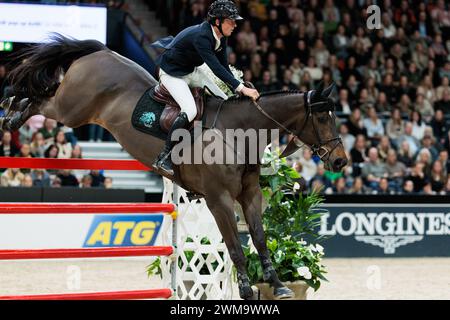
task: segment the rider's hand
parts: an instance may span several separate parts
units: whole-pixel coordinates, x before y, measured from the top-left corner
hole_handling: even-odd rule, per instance
[[[260,94],[259,93],[256,89],[248,88],[249,87],[244,87],[241,91],[240,93],[251,98],[255,101],[259,98]]]

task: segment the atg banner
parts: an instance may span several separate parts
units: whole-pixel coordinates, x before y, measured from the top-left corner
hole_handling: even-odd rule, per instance
[[[319,233],[328,238],[321,243],[325,248],[327,257],[411,257],[450,256],[450,208],[448,204],[440,204],[436,205],[428,204],[328,204],[323,207],[330,211],[322,217]]]

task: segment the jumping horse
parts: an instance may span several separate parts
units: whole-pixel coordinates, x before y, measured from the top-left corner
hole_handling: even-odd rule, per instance
[[[92,40],[80,41],[55,34],[50,42],[34,45],[20,55],[20,63],[11,72],[10,79],[13,95],[1,103],[6,115],[0,119],[1,130],[17,130],[32,116],[40,114],[73,128],[88,124],[97,124],[108,130],[129,154],[149,167],[162,149],[164,141],[134,129],[130,119],[136,104],[147,90],[158,83],[143,67],[110,50],[102,44]],[[225,101],[212,96],[205,99],[205,112],[212,112],[222,105],[215,126],[216,130],[235,129],[259,129],[278,130],[282,133],[290,133],[293,137],[283,155],[295,152],[300,146],[300,141],[316,153],[330,170],[339,171],[348,163],[336,126],[333,100],[329,97],[333,88],[325,88],[321,87],[307,93],[296,91],[263,93],[257,102],[245,97],[233,98]],[[177,168],[179,182],[190,191],[203,196],[216,221],[237,271],[240,297],[247,300],[254,295],[246,272],[244,254],[239,240],[234,208],[235,201],[240,202],[254,244],[259,253],[264,273],[264,280],[273,286],[275,297],[280,299],[292,297],[292,292],[282,284],[272,264],[266,244],[262,221],[262,195],[259,184],[260,164],[179,164]]]

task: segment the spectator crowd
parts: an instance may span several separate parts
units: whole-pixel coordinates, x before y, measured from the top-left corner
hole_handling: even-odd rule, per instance
[[[325,193],[384,194],[417,193],[430,194],[450,194],[450,131],[450,54],[450,17],[449,4],[443,0],[423,1],[394,0],[376,1],[380,9],[380,25],[378,29],[368,29],[367,22],[368,17],[367,8],[373,2],[361,0],[334,1],[330,0],[243,0],[236,1],[244,18],[229,40],[229,63],[244,72],[244,81],[251,81],[259,91],[288,90],[313,90],[321,79],[328,85],[333,81],[337,84],[336,107],[339,128],[350,163],[343,173],[333,173],[325,170],[320,161],[307,150],[298,153],[289,159],[295,169],[301,173],[311,188],[323,187]],[[203,21],[211,1],[193,0],[174,1],[180,29]]]

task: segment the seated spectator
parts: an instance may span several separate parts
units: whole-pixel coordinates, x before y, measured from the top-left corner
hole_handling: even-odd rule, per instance
[[[366,194],[367,192],[365,185],[364,187],[363,179],[359,176],[358,176],[354,178],[352,186],[349,190],[348,193],[351,194]]]
[[[57,158],[59,152],[59,148],[54,144],[49,145],[44,153],[45,158]]]
[[[54,120],[46,117],[43,127],[37,132],[41,132],[46,142],[46,144],[50,144],[54,143],[54,139],[58,130],[57,126],[57,122]]]
[[[443,150],[440,150],[438,160],[441,161],[445,175],[446,175],[450,174],[450,166],[449,151],[445,149],[441,149]]]
[[[422,148],[424,148],[428,150],[431,155],[432,162],[433,161],[437,160],[439,153],[438,149],[436,146],[434,138],[431,135],[427,134],[426,134],[422,140],[422,145],[421,143]]]
[[[375,190],[375,194],[381,195],[385,195],[392,194],[395,192],[389,187],[388,179],[386,178],[381,178],[377,189]]]
[[[407,173],[407,168],[404,163],[397,160],[397,154],[394,149],[390,149],[388,152],[386,161],[385,166],[387,177],[389,180],[390,187],[396,190],[400,189],[404,177]]]
[[[61,186],[64,187],[79,187],[79,182],[75,175],[72,174],[71,170],[61,170],[57,175],[61,182]]]
[[[419,162],[423,164],[423,170],[425,174],[425,175],[429,176],[431,169],[432,161],[433,163],[432,156],[429,150],[425,148],[423,148],[419,150],[419,151],[416,158],[416,163]]]
[[[269,71],[265,70],[263,73],[262,78],[262,80],[256,83],[255,82],[255,87],[261,92],[268,92],[277,90],[279,87],[277,83],[272,81],[271,76]]]
[[[104,188],[107,189],[112,189],[113,187],[113,179],[110,177],[105,177],[104,184]]]
[[[364,126],[361,112],[359,108],[355,108],[349,117],[347,124],[349,131],[349,133],[356,137],[356,136],[361,135],[365,136],[367,135],[367,131],[365,127]]]
[[[19,152],[19,150],[12,143],[12,137],[11,132],[7,131],[4,131],[0,145],[0,157],[12,157],[16,156]]]
[[[367,135],[369,139],[373,142],[377,144],[378,142],[384,134],[384,127],[382,121],[379,119],[374,107],[369,107],[368,110],[368,117],[364,119],[363,123],[367,131]]]
[[[105,178],[103,174],[100,170],[91,170],[89,175],[90,175],[92,179],[92,184],[91,182],[92,187],[102,187],[104,183],[105,179]]]
[[[348,55],[348,49],[350,48],[351,44],[350,39],[347,37],[345,28],[343,25],[339,25],[337,31],[337,32],[333,37],[333,44],[336,51],[336,54],[337,58],[342,59],[347,59]]]
[[[312,56],[311,56],[308,58],[307,65],[304,69],[304,72],[308,72],[310,75],[313,81],[317,81],[321,80],[323,76],[323,72],[321,68],[319,68],[316,64],[315,58]]]
[[[18,168],[7,168],[2,174],[0,178],[1,183],[1,186],[6,187],[17,187],[21,185],[23,180],[25,176]]]
[[[444,114],[442,110],[438,109],[435,113],[434,117],[431,122],[430,125],[433,130],[433,134],[436,138],[438,143],[442,145],[445,143],[446,136],[450,128],[449,127],[444,116]]]
[[[312,189],[313,184],[318,181],[321,183],[319,184],[325,188],[323,189],[327,189],[332,187],[332,183],[330,179],[325,175],[326,173],[326,171],[323,163],[319,163],[317,166],[317,171],[314,177],[310,180],[309,184],[311,189]]]
[[[61,188],[62,186],[62,182],[60,178],[56,177],[55,178],[51,180],[51,187],[54,188]]]
[[[91,175],[84,175],[81,180],[80,188],[92,188],[92,186],[93,180]]]
[[[302,169],[300,173],[302,177],[306,180],[308,184],[312,178],[316,175],[317,171],[317,166],[316,162],[312,159],[312,152],[308,149],[304,149],[302,155],[302,156],[299,161],[302,165]]]
[[[380,142],[377,147],[379,159],[383,162],[385,162],[387,158],[388,152],[391,148],[391,144],[389,138],[386,136],[382,136],[380,140]]]
[[[411,172],[405,179],[413,182],[414,188],[414,192],[416,193],[420,192],[423,188],[428,182],[428,180],[425,174],[424,169],[424,164],[421,162],[416,162],[414,166],[412,168]]]
[[[30,174],[25,174],[20,186],[23,187],[33,187],[33,180]]]
[[[387,177],[385,165],[379,161],[378,157],[378,153],[377,148],[373,147],[369,149],[369,161],[365,163],[362,168],[362,177],[365,181],[367,186],[374,190],[375,190],[379,187],[379,183],[382,177]]]
[[[71,157],[73,159],[83,159],[82,150],[81,146],[77,144],[73,147]]]
[[[447,89],[443,91],[443,95],[441,99],[435,102],[434,109],[437,110],[439,109],[443,111],[445,115],[450,113],[450,89]]]
[[[406,121],[405,125],[404,134],[403,134],[398,138],[397,143],[397,144],[401,146],[405,140],[409,145],[409,149],[412,155],[414,156],[418,151],[420,146],[420,142],[412,135],[412,127],[413,129],[412,123]]]
[[[435,111],[429,101],[425,99],[423,94],[419,92],[418,92],[414,106],[414,110],[419,113],[424,120],[425,122],[429,123],[432,119],[434,115]]]
[[[336,180],[332,189],[332,193],[335,194],[342,194],[346,193],[347,190],[346,185],[346,181],[345,177],[340,177],[337,179]]]
[[[450,86],[449,81],[450,83],[450,79],[446,77],[442,77],[441,79],[441,83],[435,90],[435,98],[433,101],[433,102],[437,101],[442,100],[444,96],[444,92],[450,90]]]
[[[364,161],[368,161],[367,154],[366,144],[366,140],[364,135],[358,135],[356,138],[355,143],[353,147],[350,152],[351,159],[353,168],[353,176],[355,177],[360,175],[361,173],[361,166],[362,168]]]
[[[411,122],[413,127],[412,130],[412,134],[417,140],[421,141],[423,138],[425,133],[426,125],[422,118],[421,114],[417,111],[413,111],[411,114],[410,121]]]
[[[339,134],[343,142],[344,148],[346,152],[350,152],[353,147],[354,143],[356,139],[353,135],[348,132],[348,127],[346,123],[341,123],[339,127]]]
[[[411,151],[410,148],[410,144],[405,140],[400,144],[400,148],[398,152],[398,161],[402,162],[407,168],[412,167],[412,166],[414,162],[414,155]]]
[[[389,138],[393,143],[396,147],[397,145],[399,137],[404,134],[404,130],[405,124],[401,116],[401,113],[399,108],[394,108],[391,113],[391,117],[388,120],[386,124],[386,133]]]
[[[432,75],[428,74],[425,74],[422,81],[418,87],[417,90],[417,94],[422,94],[425,100],[431,105],[433,105],[436,100],[436,96],[435,91],[433,86],[433,82]],[[434,66],[432,59],[429,63],[429,65],[433,65]]]
[[[41,132],[36,132],[33,137],[30,147],[31,151],[32,154],[39,158],[44,158],[45,156],[45,152],[47,148],[43,135]]]
[[[336,104],[336,111],[340,112],[344,114],[351,114],[352,109],[353,109],[348,99],[348,90],[344,88],[339,91],[339,99],[337,103]]]
[[[62,130],[58,130],[55,136],[54,143],[58,148],[58,153],[57,158],[62,159],[68,159],[71,157],[72,153],[72,148],[71,144],[67,142],[64,132]]]
[[[406,94],[402,94],[400,97],[400,101],[396,104],[396,107],[400,109],[402,113],[407,114],[409,114],[413,109],[413,105],[412,105],[410,97]]]
[[[51,179],[49,174],[46,170],[38,169],[31,171],[31,176],[33,180],[33,185],[37,187],[50,187],[51,183]]]
[[[381,91],[378,95],[376,100],[375,107],[377,111],[378,112],[384,114],[389,114],[392,108],[387,98],[386,93]]]
[[[444,189],[447,182],[447,177],[445,173],[444,168],[441,162],[441,161],[438,160],[433,163],[430,174],[430,180],[431,188],[433,191],[437,193],[441,193]]]
[[[300,60],[299,58],[294,58],[289,68],[290,72],[291,70],[292,76],[291,80],[297,87],[300,85],[300,81],[302,73],[302,70]]]
[[[405,180],[404,185],[403,183],[402,193],[405,194],[411,194],[415,193],[415,189],[414,182],[410,180]]]

